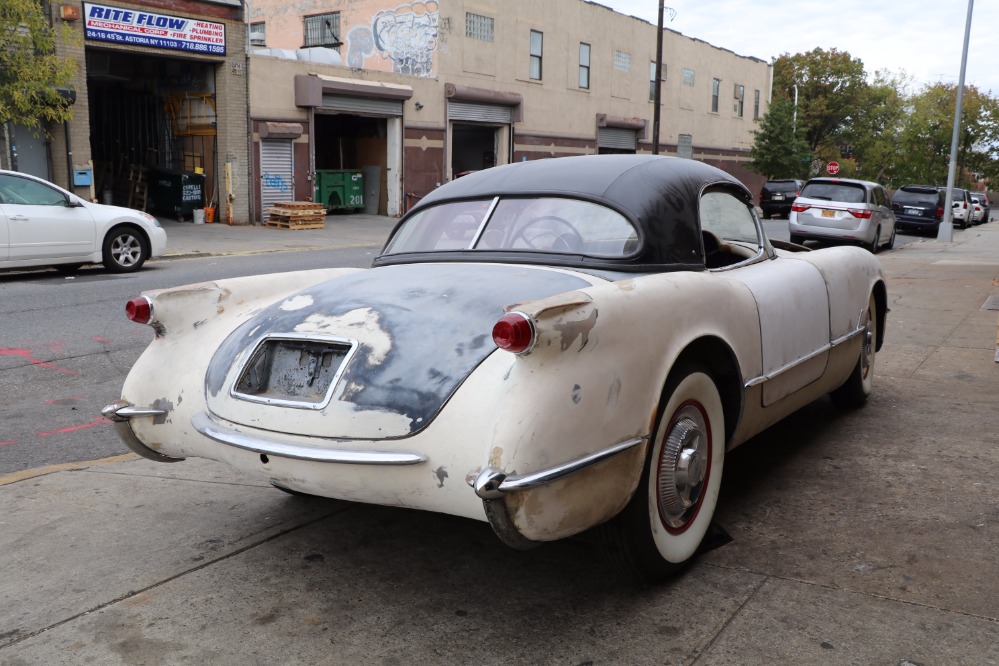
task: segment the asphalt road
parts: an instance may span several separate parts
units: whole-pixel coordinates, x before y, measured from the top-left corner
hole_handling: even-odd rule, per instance
[[[128,451],[99,413],[102,406],[120,397],[120,388],[129,369],[152,338],[152,329],[127,321],[123,304],[143,291],[221,278],[333,266],[368,266],[380,247],[152,261],[135,274],[114,275],[98,267],[87,268],[68,278],[52,270],[0,274],[0,475],[47,465],[97,459]]]

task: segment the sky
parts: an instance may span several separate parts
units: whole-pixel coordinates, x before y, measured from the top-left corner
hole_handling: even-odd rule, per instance
[[[664,13],[664,27],[744,56],[753,56],[768,62],[780,55],[802,53],[819,47],[825,50],[835,48],[861,60],[868,75],[882,68],[913,77],[916,92],[925,84],[940,82],[958,84],[968,5],[964,0],[666,0],[665,6],[676,11],[671,21],[669,11]],[[965,82],[999,97],[999,3],[994,0],[977,0],[973,8]],[[594,0],[616,11],[657,24],[658,0]]]

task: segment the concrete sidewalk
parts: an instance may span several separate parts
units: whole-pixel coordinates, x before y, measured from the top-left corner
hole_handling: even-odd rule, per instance
[[[286,229],[261,225],[196,224],[161,218],[160,222],[167,233],[167,259],[211,255],[239,254],[352,247],[382,246],[399,218],[376,215],[350,214],[327,215],[324,229]]]
[[[130,456],[0,479],[0,664],[462,664],[466,663],[607,664],[999,664],[999,367],[994,358],[999,302],[999,223],[955,232],[955,243],[926,240],[879,255],[889,278],[890,320],[885,345],[876,360],[875,392],[865,409],[845,413],[822,399],[730,454],[716,520],[733,540],[701,556],[689,571],[664,587],[636,590],[609,576],[586,543],[574,540],[522,552],[505,549],[483,523],[434,514],[286,495],[217,464],[193,460],[167,466]],[[380,244],[395,220],[350,215],[316,232],[190,224],[168,228],[173,256]]]

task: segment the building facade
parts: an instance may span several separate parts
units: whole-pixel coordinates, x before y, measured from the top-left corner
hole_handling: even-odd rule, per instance
[[[397,215],[436,186],[465,172],[516,161],[585,154],[652,151],[657,26],[584,0],[452,0],[404,2],[379,0],[255,0],[249,11],[249,59],[254,217],[259,220],[270,201],[315,197],[314,174],[326,170],[354,170],[365,173],[366,211]],[[713,163],[757,189],[764,179],[746,168],[756,119],[767,112],[771,81],[770,64],[667,30],[663,39],[660,153]]]
[[[57,34],[56,53],[77,62],[77,76],[72,85],[74,116],[65,126],[47,127],[47,136],[36,136],[15,126],[6,128],[8,157],[19,169],[47,179],[85,198],[143,209],[159,215],[190,219],[194,210],[216,202],[220,219],[246,222],[249,218],[246,46],[246,28],[241,0],[138,0],[97,2],[65,0],[44,5]]]

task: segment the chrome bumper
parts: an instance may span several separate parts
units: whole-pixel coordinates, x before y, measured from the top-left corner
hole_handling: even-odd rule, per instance
[[[133,406],[125,400],[119,400],[104,407],[101,412],[104,417],[112,421],[119,436],[130,450],[143,457],[158,462],[179,462],[185,459],[164,455],[148,447],[139,440],[132,429],[130,423],[130,419],[134,418],[163,416],[167,414],[166,410],[155,408],[138,408]]]
[[[191,424],[198,432],[208,438],[220,443],[261,454],[314,462],[373,465],[411,465],[426,462],[427,458],[421,454],[409,452],[356,450],[310,446],[290,443],[268,438],[249,435],[220,425],[204,413],[198,412],[191,417]],[[331,446],[342,445],[342,440],[318,440]]]

